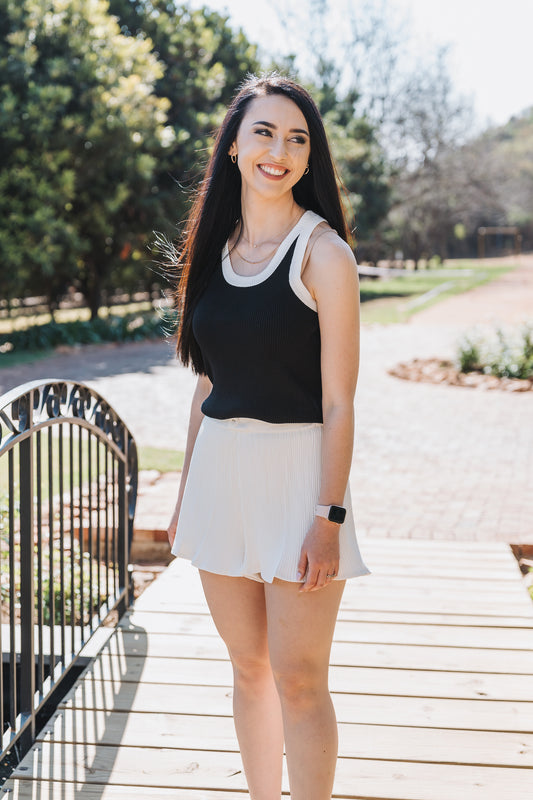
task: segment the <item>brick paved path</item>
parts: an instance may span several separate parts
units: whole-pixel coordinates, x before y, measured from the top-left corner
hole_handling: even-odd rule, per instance
[[[366,326],[362,333],[362,363],[357,399],[357,443],[351,483],[360,535],[505,541],[513,543],[533,542],[533,393],[517,394],[406,382],[387,375],[387,367],[412,357],[451,356],[459,334],[469,322],[487,319],[487,309],[502,310],[500,320],[517,321],[529,308],[533,317],[533,259],[525,259],[519,272],[457,298],[452,298],[414,317],[408,325]],[[190,400],[194,385],[193,375],[174,363],[171,348],[165,343],[145,343],[117,346],[92,347],[0,372],[0,393],[26,380],[62,376],[86,381],[103,394],[124,418],[141,444],[184,449]],[[153,520],[154,527],[162,527],[173,506],[177,479],[172,474],[144,493],[139,514]]]

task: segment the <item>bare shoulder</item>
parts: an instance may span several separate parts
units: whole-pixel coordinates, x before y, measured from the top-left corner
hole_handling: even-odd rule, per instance
[[[341,288],[357,287],[357,264],[351,247],[325,222],[316,227],[310,238],[304,259],[304,265],[302,275],[302,280],[316,301],[321,286],[334,284]]]

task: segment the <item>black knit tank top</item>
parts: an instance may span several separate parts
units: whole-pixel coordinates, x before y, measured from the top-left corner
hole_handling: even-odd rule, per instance
[[[221,262],[199,300],[193,314],[193,332],[202,353],[208,376],[214,385],[211,392],[200,408],[206,416],[222,419],[245,417],[273,423],[304,422],[322,422],[322,394],[320,360],[320,334],[316,304],[301,280],[302,261],[311,232],[324,219],[311,211],[306,211],[280,245],[268,266],[257,275],[243,276],[233,272],[227,245],[222,254]]]

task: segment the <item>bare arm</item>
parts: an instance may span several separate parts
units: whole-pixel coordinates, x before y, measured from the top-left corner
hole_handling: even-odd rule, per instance
[[[195,391],[192,399],[188,430],[184,462],[179,488],[177,501],[173,515],[167,531],[170,546],[172,546],[175,537],[179,514],[193,450],[197,435],[204,415],[201,410],[201,405],[210,393],[212,386],[211,382],[207,376],[201,375],[198,379]]]
[[[359,289],[356,262],[350,247],[332,232],[320,236],[313,247],[303,277],[304,282],[316,301],[321,335],[321,364],[323,403],[323,423],[321,481],[318,502],[325,505],[343,505],[352,460],[354,427],[353,405],[359,367]],[[316,516],[303,545],[299,568],[307,576],[301,590],[306,591],[322,588],[327,582],[326,575],[339,572],[339,525]]]

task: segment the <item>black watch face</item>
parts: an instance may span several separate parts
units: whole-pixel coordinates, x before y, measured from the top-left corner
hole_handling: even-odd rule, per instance
[[[344,522],[346,514],[346,510],[344,508],[337,506],[331,506],[328,516],[329,520],[338,524],[342,524]]]

